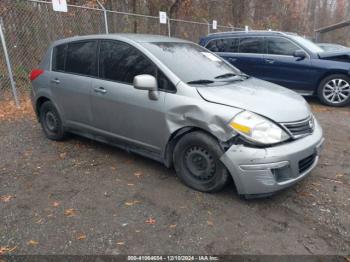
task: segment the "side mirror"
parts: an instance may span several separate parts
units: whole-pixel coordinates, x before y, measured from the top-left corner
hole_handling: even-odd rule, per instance
[[[307,56],[306,52],[302,50],[296,50],[293,54],[294,57],[302,59],[305,59]]]
[[[149,98],[152,100],[158,100],[159,94],[158,88],[158,84],[156,78],[153,76],[145,74],[141,75],[138,75],[134,77],[133,84],[135,89],[144,90],[150,91],[149,92]]]

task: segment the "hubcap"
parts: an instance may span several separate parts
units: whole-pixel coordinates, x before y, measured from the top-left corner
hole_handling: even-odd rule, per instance
[[[184,157],[185,165],[188,171],[189,171],[193,178],[203,181],[210,180],[215,174],[216,169],[215,162],[211,154],[204,148],[200,146],[193,146],[189,148],[185,151]]]
[[[58,126],[57,120],[55,116],[52,112],[51,112],[50,111],[46,113],[45,118],[46,125],[49,130],[49,131],[54,132],[57,130],[57,126]]]
[[[328,102],[336,104],[341,103],[349,98],[350,94],[350,86],[348,82],[343,79],[333,79],[328,82],[325,85],[323,89],[323,95],[324,97]]]

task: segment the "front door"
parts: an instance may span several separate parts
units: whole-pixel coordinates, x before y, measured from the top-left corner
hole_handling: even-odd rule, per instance
[[[164,103],[165,93],[160,91],[158,100],[152,100],[149,98],[148,91],[138,90],[133,87],[133,79],[135,75],[146,74],[156,76],[157,72],[156,66],[136,48],[128,44],[118,41],[105,40],[100,42],[100,50],[99,79],[94,79],[92,83],[92,91],[91,100],[92,106],[94,127],[102,131],[128,142],[155,152],[160,151],[160,141],[165,128]]]
[[[263,79],[297,91],[308,91],[312,92],[314,89],[314,81],[317,72],[313,70],[309,56],[303,59],[292,56],[296,50],[300,50],[301,48],[289,40],[281,37],[266,37],[267,53],[264,57],[264,74]]]

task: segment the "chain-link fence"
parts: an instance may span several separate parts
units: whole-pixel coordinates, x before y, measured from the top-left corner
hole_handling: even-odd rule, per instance
[[[104,33],[108,30],[109,33],[144,33],[166,35],[174,36],[187,39],[198,42],[200,36],[204,36],[209,32],[230,31],[238,28],[227,26],[222,26],[218,25],[217,30],[211,30],[212,25],[206,22],[197,22],[172,19],[168,19],[168,24],[159,24],[159,16],[150,16],[107,10],[102,6],[100,8],[72,5],[68,5],[68,13],[53,11],[51,1],[33,0],[0,0],[0,16],[2,20],[2,26],[7,46],[8,53],[12,66],[12,70],[19,93],[24,94],[29,90],[30,84],[28,78],[30,71],[37,66],[50,43],[58,39],[76,35],[82,35]],[[3,96],[4,92],[11,90],[11,84],[4,56],[4,50],[0,47],[0,100]]]

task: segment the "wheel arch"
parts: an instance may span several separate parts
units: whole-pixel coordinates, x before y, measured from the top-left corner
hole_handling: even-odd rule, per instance
[[[199,131],[203,132],[209,135],[214,138],[219,142],[221,141],[216,137],[216,136],[204,129],[199,127],[193,126],[186,126],[178,129],[171,134],[166,145],[164,155],[164,163],[167,168],[172,167],[173,163],[173,155],[174,149],[178,141],[185,135],[192,132]]]
[[[321,82],[326,78],[332,75],[344,75],[348,77],[350,77],[350,68],[349,70],[341,69],[332,69],[327,71],[321,75],[317,82],[317,85],[314,91],[314,94],[317,95],[317,91],[320,86]]]
[[[40,109],[43,103],[46,103],[44,102],[48,101],[52,102],[52,100],[46,96],[41,96],[36,100],[35,105],[35,112],[39,122],[40,122],[40,116],[39,118],[40,110]]]

